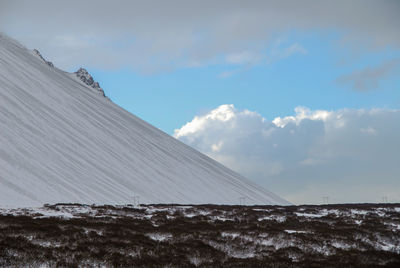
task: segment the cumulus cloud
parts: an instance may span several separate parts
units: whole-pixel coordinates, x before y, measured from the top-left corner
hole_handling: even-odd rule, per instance
[[[253,61],[263,55],[266,47],[280,36],[292,32],[318,31],[334,30],[343,34],[342,42],[354,44],[359,48],[361,43],[370,48],[383,48],[389,46],[400,49],[400,36],[398,32],[400,5],[398,1],[357,0],[351,1],[270,1],[258,0],[249,2],[236,0],[204,1],[161,0],[139,1],[122,0],[112,1],[93,0],[83,1],[74,0],[66,1],[41,0],[37,1],[21,0],[1,0],[0,5],[0,29],[31,47],[39,48],[49,58],[62,68],[69,68],[81,64],[107,68],[120,67],[130,67],[144,71],[211,64],[231,62],[235,64]],[[304,52],[300,45],[296,45],[285,51],[286,55],[293,53]]]
[[[198,116],[174,132],[174,136],[240,173],[296,203],[309,203],[322,202],[322,196],[330,196],[331,202],[379,202],[383,196],[388,196],[393,201],[400,201],[400,181],[398,177],[400,170],[398,163],[400,147],[400,110],[373,109],[369,110],[344,109],[335,111],[311,110],[304,107],[296,107],[294,115],[267,120],[260,114],[247,110],[238,110],[232,105],[222,105],[204,115]]]
[[[337,83],[349,86],[353,89],[357,91],[364,92],[374,90],[379,88],[380,81],[386,78],[391,75],[396,74],[396,69],[398,73],[400,70],[400,68],[398,68],[400,65],[400,59],[395,59],[388,61],[374,67],[368,67],[364,69],[355,71],[354,73],[344,75],[335,80]]]

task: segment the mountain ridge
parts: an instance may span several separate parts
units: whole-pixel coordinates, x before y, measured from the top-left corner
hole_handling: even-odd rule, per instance
[[[134,194],[140,197],[141,203],[238,204],[240,198],[245,197],[247,204],[289,204],[289,202],[262,188],[210,158],[202,154],[128,112],[100,94],[93,94],[76,76],[50,66],[16,41],[0,33],[0,130],[0,206],[39,206],[45,203],[73,202],[91,204],[124,204],[132,202]]]

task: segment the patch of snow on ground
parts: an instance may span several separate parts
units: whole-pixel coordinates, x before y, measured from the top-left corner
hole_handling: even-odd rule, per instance
[[[254,208],[253,211],[267,212],[271,212],[273,210],[269,209],[264,209]]]
[[[392,224],[393,228],[394,226],[396,230],[400,230],[400,224]]]
[[[198,216],[198,214],[194,213],[190,213],[186,214],[185,212],[184,216],[188,218],[192,218],[196,216]]]
[[[332,246],[336,248],[347,250],[351,248],[351,246],[343,242],[335,241],[331,243]]]
[[[290,234],[295,233],[308,233],[305,231],[291,230],[284,230],[285,232]]]
[[[369,211],[356,209],[351,209],[350,212],[351,214],[358,215],[365,215],[369,213]]]
[[[164,241],[172,239],[172,234],[164,233],[148,233],[147,236],[151,239],[155,241],[163,242]]]
[[[396,245],[388,242],[386,241],[381,241],[376,247],[381,249],[381,250],[385,251],[400,252],[400,245]]]
[[[267,220],[265,221],[270,221],[274,220],[281,223],[285,221],[286,221],[286,217],[285,216],[269,215],[271,216],[267,216],[259,218],[258,221],[262,221]]]
[[[167,211],[171,211],[173,209],[169,208],[157,208],[151,207],[147,207],[145,208],[147,213],[149,214],[157,212]]]
[[[51,210],[45,207],[42,207],[38,208],[34,208],[12,209],[0,209],[0,215],[8,215],[10,214],[14,216],[33,216],[33,218],[46,218],[55,217],[67,219],[70,219],[74,217],[74,215],[68,211],[62,210]]]
[[[360,220],[355,220],[355,222],[358,226],[359,225],[364,221]]]
[[[239,233],[223,232],[221,234],[222,237],[228,237],[234,239],[237,237],[241,236],[240,235]]]
[[[295,212],[296,216],[301,217],[314,218],[318,218],[323,217],[327,215],[328,215],[328,213],[323,211],[321,211],[321,214],[317,214],[305,213]]]
[[[340,216],[341,214],[341,212],[337,209],[328,209],[330,210],[325,209],[323,210],[324,212],[325,213],[329,215],[330,214],[335,214],[336,216]]]
[[[221,216],[211,216],[210,219],[211,217],[212,221],[217,221],[217,220],[225,222],[226,221],[233,221],[233,219]]]

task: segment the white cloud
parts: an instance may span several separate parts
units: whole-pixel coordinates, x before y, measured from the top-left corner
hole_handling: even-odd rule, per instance
[[[211,122],[226,122],[236,116],[233,105],[220,105],[217,109],[213,110],[205,116],[197,116],[190,122],[185,125],[180,129],[175,131],[175,137],[179,138],[180,137],[187,136],[195,133],[205,128],[205,125]]]
[[[396,1],[355,0],[321,1],[275,1],[257,0],[249,2],[236,0],[204,1],[159,0],[141,1],[122,0],[116,1],[89,0],[85,1],[72,0],[66,1],[40,0],[36,1],[22,0],[1,0],[0,5],[0,29],[30,47],[39,49],[48,58],[61,68],[70,68],[82,64],[105,68],[122,67],[130,67],[146,72],[191,66],[203,66],[207,64],[241,63],[245,64],[256,61],[276,39],[294,32],[301,33],[321,31],[333,31],[343,33],[341,37],[342,43],[354,45],[358,50],[363,46],[382,49],[389,46],[395,49],[400,48],[400,36],[398,32],[400,3]],[[288,47],[277,51],[277,57],[286,57],[295,53],[307,53],[299,44],[295,43]]]
[[[221,149],[223,145],[223,141],[221,141],[217,143],[212,145],[212,147],[211,145],[212,151],[217,152],[219,152]]]
[[[207,154],[213,158],[294,202],[299,203],[322,202],[321,196],[329,195],[332,202],[378,202],[382,196],[391,195],[392,201],[400,201],[400,190],[393,192],[393,189],[400,189],[400,181],[398,177],[400,173],[399,157],[400,147],[400,110],[375,109],[367,110],[344,109],[335,111],[313,110],[302,107],[295,108],[295,115],[276,118],[270,121],[257,113],[246,110],[238,110],[232,105],[222,105],[204,115],[196,117],[190,122],[175,131],[175,137]]]
[[[276,126],[280,127],[284,127],[289,123],[294,123],[298,126],[301,122],[301,121],[305,119],[318,120],[326,121],[333,113],[331,112],[322,110],[312,111],[308,108],[299,106],[295,108],[296,115],[294,116],[287,116],[283,118],[279,117],[277,117],[272,121]]]

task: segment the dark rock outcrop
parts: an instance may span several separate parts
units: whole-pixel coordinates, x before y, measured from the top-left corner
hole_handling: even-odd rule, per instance
[[[49,61],[46,60],[37,49],[34,49],[33,52],[44,62],[51,67],[54,67],[53,63]]]
[[[100,86],[98,82],[94,81],[93,77],[89,74],[87,70],[83,68],[80,68],[76,73],[75,71],[76,76],[85,84],[96,90],[98,93],[105,97],[105,95],[104,91]]]

